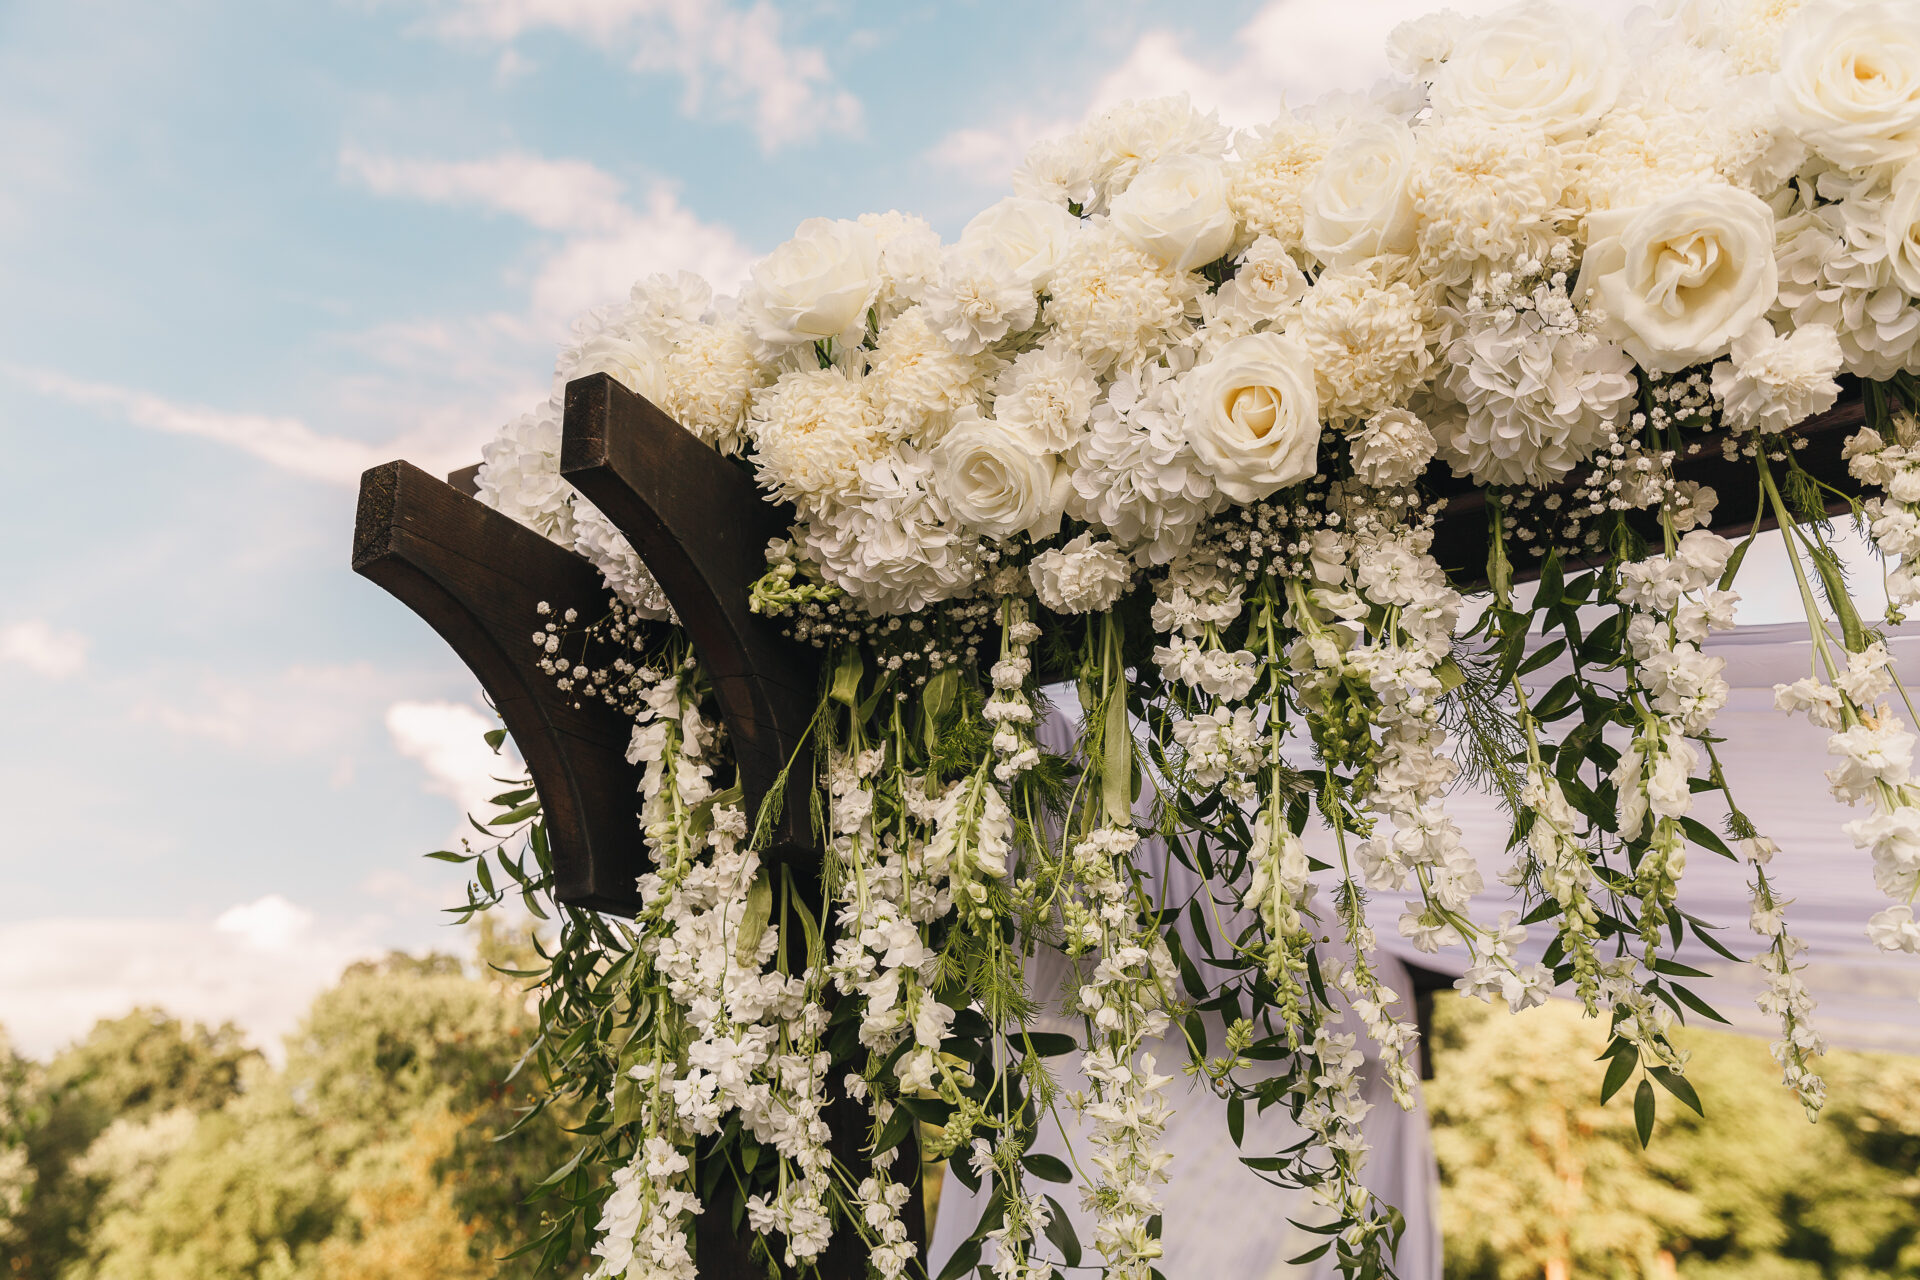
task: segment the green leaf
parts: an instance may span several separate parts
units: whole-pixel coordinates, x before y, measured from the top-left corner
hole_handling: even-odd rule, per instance
[[[736,935],[735,958],[742,967],[751,965],[770,923],[773,900],[773,890],[769,872],[763,867],[756,875],[748,894]]]
[[[1229,1099],[1227,1107],[1227,1122],[1229,1134],[1236,1147],[1242,1144],[1244,1129],[1244,1099],[1237,1094]]]
[[[1046,1237],[1059,1251],[1066,1267],[1073,1268],[1081,1265],[1082,1249],[1071,1220],[1059,1202],[1048,1194],[1044,1197],[1051,1209],[1052,1217],[1045,1230]]]
[[[1741,565],[1749,549],[1761,531],[1756,527],[1753,532],[1740,542],[1730,556],[1716,588],[1723,591],[1731,588]]]
[[[1614,1054],[1604,1078],[1600,1098],[1603,1105],[1625,1084],[1637,1064],[1637,1055],[1629,1048],[1627,1052]]]
[[[1547,645],[1543,646],[1532,655],[1521,665],[1516,674],[1523,676],[1531,673],[1549,664],[1560,656],[1567,646],[1565,639],[1558,639]]]
[[[1657,1081],[1684,1104],[1703,1117],[1704,1112],[1696,1092],[1690,1082],[1683,1076],[1666,1067],[1652,1067],[1649,1072]]]
[[[1443,692],[1449,692],[1465,683],[1466,677],[1464,672],[1450,654],[1432,671],[1439,681]]]
[[[572,1173],[579,1165],[589,1150],[589,1146],[581,1146],[570,1159],[539,1183],[537,1187],[546,1187],[555,1185]]]
[[[1651,1083],[1643,1077],[1637,1089],[1634,1102],[1634,1113],[1637,1134],[1643,1149],[1649,1145],[1656,1115],[1656,1098]]]
[[[975,1266],[979,1260],[982,1250],[982,1243],[976,1239],[964,1242],[955,1252],[938,1276],[936,1280],[958,1280]]]
[[[499,826],[514,825],[538,814],[541,809],[541,803],[536,799],[488,820],[487,826]]]
[[[1058,1158],[1044,1153],[1030,1152],[1021,1157],[1021,1164],[1036,1177],[1046,1181],[1057,1183],[1068,1183],[1072,1181],[1072,1173],[1068,1166]]]
[[[496,728],[487,731],[483,736],[488,746],[497,753],[500,749],[507,735],[505,728]]]
[[[859,682],[862,674],[863,666],[858,646],[850,643],[842,645],[829,693],[830,698],[851,709],[856,705]]]
[[[432,859],[459,864],[463,864],[474,860],[480,855],[465,854],[442,850],[429,853],[426,857]]]
[[[1061,1056],[1071,1053],[1078,1047],[1072,1036],[1060,1033],[1026,1032],[1020,1035],[1008,1037],[1009,1044],[1016,1049],[1030,1048],[1035,1055],[1043,1058]]]
[[[1108,820],[1117,825],[1131,825],[1132,773],[1134,743],[1127,717],[1124,690],[1122,685],[1108,702],[1104,724],[1103,797]]]
[[[483,890],[488,896],[492,896],[496,893],[488,861],[483,856],[475,863],[475,872]]]

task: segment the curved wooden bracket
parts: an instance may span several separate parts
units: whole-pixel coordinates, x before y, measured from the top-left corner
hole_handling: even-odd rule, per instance
[[[775,830],[771,853],[776,858],[818,851],[810,826],[807,796],[811,766],[802,749],[818,692],[819,658],[815,650],[786,638],[773,623],[750,611],[748,587],[764,573],[767,541],[785,536],[793,520],[792,508],[767,502],[749,471],[709,447],[649,402],[603,373],[567,384],[560,472],[622,531],[671,601],[712,683],[731,741],[751,816],[791,759],[794,782]]]
[[[383,587],[433,627],[480,680],[523,756],[545,808],[558,898],[571,904],[630,915],[639,908],[636,879],[645,866],[645,850],[635,823],[639,770],[625,761],[632,723],[605,702],[582,699],[578,707],[538,665],[539,652],[533,642],[540,601],[593,618],[603,613],[607,592],[597,569],[586,560],[408,463],[397,461],[370,469],[362,476],[352,561],[354,571]]]

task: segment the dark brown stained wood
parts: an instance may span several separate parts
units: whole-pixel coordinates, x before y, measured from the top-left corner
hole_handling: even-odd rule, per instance
[[[714,689],[741,775],[750,818],[786,763],[801,749],[818,692],[818,652],[784,637],[776,624],[751,612],[747,603],[750,584],[764,573],[766,543],[787,533],[793,518],[791,508],[767,503],[748,470],[714,451],[651,404],[602,373],[567,384],[560,472],[623,532],[671,601]],[[775,859],[816,851],[808,817],[809,760],[797,758],[772,848]]]
[[[576,905],[630,915],[639,907],[635,881],[646,865],[637,823],[639,770],[625,761],[632,723],[612,706],[584,700],[578,710],[540,667],[532,635],[541,625],[536,606],[546,600],[559,612],[572,606],[588,619],[604,614],[607,590],[592,564],[404,461],[369,469],[362,477],[352,560],[354,571],[380,585],[434,628],[480,680],[528,765],[548,821],[558,898]]]
[[[447,483],[457,491],[468,496],[478,496],[478,476],[483,464],[475,463],[448,473]]]

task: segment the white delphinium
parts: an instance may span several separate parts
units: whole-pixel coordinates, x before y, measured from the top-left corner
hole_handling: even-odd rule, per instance
[[[508,423],[482,447],[482,462],[476,478],[477,498],[483,503],[563,545],[572,541],[574,489],[560,477],[559,465],[562,429],[560,406],[552,400]]]
[[[1024,689],[1032,670],[1031,644],[1040,637],[1040,628],[1031,621],[1026,599],[1011,595],[1003,601],[1001,611],[1001,655],[989,671],[993,691],[982,709],[982,717],[996,727],[991,745],[997,759],[993,772],[1000,783],[1009,783],[1039,762],[1039,751],[1033,740],[1036,712]]]
[[[1197,788],[1218,790],[1236,803],[1248,803],[1256,797],[1249,777],[1265,762],[1264,736],[1257,730],[1253,710],[1246,706],[1232,707],[1221,706],[1209,711],[1200,711],[1174,722],[1171,735],[1184,754],[1184,780]]]
[[[1870,539],[1891,567],[1886,576],[1889,621],[1899,621],[1905,608],[1920,601],[1920,577],[1914,570],[1920,563],[1920,422],[1910,413],[1901,413],[1891,420],[1895,438],[1890,442],[1872,428],[1863,428],[1849,439],[1844,451],[1851,474],[1863,484],[1884,488],[1887,497],[1869,498],[1864,505]]]
[[[1561,480],[1609,439],[1612,425],[1639,395],[1633,360],[1616,345],[1591,332],[1569,296],[1567,269],[1571,259],[1562,245],[1542,260],[1528,259],[1490,277],[1486,293],[1471,297],[1464,308],[1446,310],[1445,371],[1438,380],[1461,411],[1450,421],[1436,422],[1440,451],[1455,470],[1487,485],[1550,484]]]
[[[1131,369],[1155,357],[1191,331],[1193,320],[1198,317],[1206,281],[1192,272],[1175,269],[1134,246],[1107,222],[1097,221],[1078,234],[1054,272],[1044,316],[1060,340],[1078,352],[1095,370]]]
[[[1216,636],[1199,641],[1183,636],[1171,636],[1165,644],[1156,646],[1152,657],[1168,683],[1186,686],[1216,698],[1234,701],[1244,698],[1257,680],[1261,670],[1258,656],[1247,650],[1227,650],[1220,646]]]
[[[1227,504],[1200,464],[1184,427],[1177,374],[1166,366],[1155,364],[1118,376],[1092,412],[1090,433],[1077,450],[1067,513],[1102,528],[1123,549],[1147,563],[1166,563],[1190,545],[1203,519]]]
[[[1733,430],[1778,434],[1833,406],[1841,391],[1836,379],[1845,357],[1833,328],[1815,323],[1781,335],[1763,318],[1733,341],[1729,358],[1713,365],[1713,394],[1723,405],[1726,424]]]
[[[1787,929],[1785,910],[1790,901],[1779,898],[1764,869],[1778,847],[1766,837],[1754,836],[1738,841],[1738,851],[1753,873],[1749,885],[1752,904],[1749,923],[1752,931],[1766,941],[1766,947],[1752,961],[1764,976],[1765,989],[1755,998],[1758,1009],[1779,1021],[1781,1036],[1770,1044],[1770,1052],[1783,1071],[1783,1084],[1797,1094],[1810,1120],[1816,1116],[1825,1098],[1825,1084],[1813,1070],[1811,1061],[1825,1052],[1826,1044],[1809,1020],[1816,1003],[1801,978],[1796,962],[1806,945]]]
[[[1162,1247],[1147,1225],[1159,1211],[1157,1191],[1172,1155],[1156,1146],[1172,1110],[1161,1095],[1172,1078],[1158,1073],[1153,1056],[1140,1045],[1166,1031],[1174,989],[1174,963],[1158,930],[1141,924],[1130,857],[1140,838],[1130,829],[1102,826],[1075,843],[1069,855],[1076,895],[1063,906],[1065,945],[1070,958],[1097,956],[1092,973],[1081,978],[1076,1007],[1090,1021],[1089,1048],[1080,1065],[1089,1087],[1067,1099],[1090,1124],[1097,1176],[1085,1193],[1086,1205],[1096,1216],[1095,1243],[1112,1275],[1127,1280],[1145,1280]]]

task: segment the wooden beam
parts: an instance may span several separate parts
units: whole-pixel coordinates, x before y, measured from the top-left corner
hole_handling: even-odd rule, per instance
[[[353,570],[381,586],[434,628],[479,679],[527,763],[548,823],[558,898],[579,906],[631,915],[639,906],[635,880],[647,864],[636,817],[639,770],[624,759],[633,726],[625,716],[599,699],[576,706],[541,669],[533,634],[542,626],[536,605],[545,600],[558,612],[573,607],[589,618],[604,614],[608,592],[591,563],[408,463],[396,461],[368,470],[362,477],[352,559]]]
[[[722,456],[651,404],[603,373],[567,385],[560,472],[622,531],[670,599],[714,689],[744,789],[750,821],[783,767],[795,761],[784,811],[778,818],[769,862],[818,853],[809,818],[811,763],[802,749],[819,687],[819,652],[783,636],[777,623],[750,612],[749,585],[764,573],[767,541],[786,535],[793,519],[792,508],[767,502],[747,465]]]

